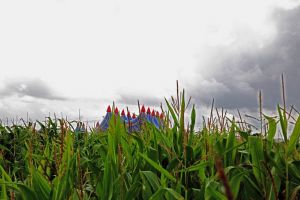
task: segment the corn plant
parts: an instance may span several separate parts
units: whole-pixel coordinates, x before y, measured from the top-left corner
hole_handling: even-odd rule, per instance
[[[218,117],[210,116],[208,120],[203,120],[203,127],[196,131],[196,109],[194,104],[188,109],[190,101],[185,99],[185,94],[184,90],[169,100],[165,99],[167,110],[163,128],[159,129],[148,122],[143,126],[140,132],[129,133],[119,115],[113,115],[107,131],[102,131],[94,127],[89,131],[83,127],[83,122],[69,122],[63,119],[53,119],[49,118],[44,122],[26,123],[22,125],[5,126],[0,123],[0,199],[49,199],[53,200],[68,199],[164,199],[169,200],[184,199],[299,199],[300,181],[300,158],[299,151],[300,117],[295,117],[293,127],[288,127],[290,119],[285,109],[278,105],[278,116],[273,117],[260,115],[266,122],[258,135],[253,135],[250,130],[243,126],[236,120],[227,118],[223,111]],[[278,141],[275,137],[276,133],[282,133],[284,141]],[[191,116],[187,122],[187,115]]]

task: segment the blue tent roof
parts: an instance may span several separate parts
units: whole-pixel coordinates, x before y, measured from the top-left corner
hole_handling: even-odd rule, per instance
[[[149,113],[148,111],[147,115],[144,110],[145,110],[144,106],[143,106],[141,114],[134,118],[133,119],[129,113],[128,114],[126,117],[123,109],[121,119],[126,125],[127,130],[130,132],[138,132],[141,130],[141,126],[146,122],[147,122],[154,125],[157,129],[161,128],[162,123],[160,118],[159,117]],[[112,116],[112,111],[111,113],[110,105],[107,110],[107,112],[104,118],[100,124],[100,128],[102,131],[106,131],[108,129],[110,120]],[[118,110],[116,107],[114,115],[119,115]],[[148,110],[150,110],[149,107]]]

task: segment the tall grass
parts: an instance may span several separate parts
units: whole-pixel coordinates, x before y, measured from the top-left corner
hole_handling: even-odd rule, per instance
[[[278,107],[278,116],[271,117],[261,114],[261,122],[266,121],[261,127],[261,134],[253,136],[246,127],[234,120],[226,118],[226,113],[222,111],[215,117],[211,114],[209,120],[203,122],[203,129],[195,131],[196,115],[195,106],[191,106],[191,113],[187,113],[187,104],[184,91],[178,91],[176,97],[170,102],[166,100],[167,111],[164,128],[159,130],[150,124],[146,124],[139,133],[128,133],[119,116],[112,116],[109,128],[106,132],[102,132],[97,129],[74,129],[73,123],[62,119],[54,119],[48,118],[45,123],[40,122],[9,126],[0,125],[0,199],[9,199],[122,199],[126,200],[137,199],[246,199],[299,199],[300,181],[300,156],[299,152],[300,117],[296,116],[291,133],[287,127],[289,117],[285,108]],[[276,141],[274,137],[279,130],[283,135],[284,141]],[[191,116],[187,123],[186,115]],[[169,122],[173,122],[171,127]]]

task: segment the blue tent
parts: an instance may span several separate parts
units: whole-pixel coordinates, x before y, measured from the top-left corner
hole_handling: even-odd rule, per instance
[[[159,115],[157,111],[155,116],[155,111],[153,110],[151,114],[150,109],[149,107],[146,114],[145,109],[143,105],[139,116],[136,116],[134,113],[132,117],[129,111],[128,112],[126,117],[124,110],[122,110],[121,115],[121,119],[125,124],[128,131],[129,132],[138,132],[141,130],[141,126],[146,123],[149,123],[154,125],[157,129],[161,128],[163,123],[162,122],[163,114]],[[111,106],[108,106],[106,115],[100,124],[100,130],[105,131],[108,129],[110,120],[112,116]],[[114,112],[115,115],[119,115],[119,112],[117,107]]]

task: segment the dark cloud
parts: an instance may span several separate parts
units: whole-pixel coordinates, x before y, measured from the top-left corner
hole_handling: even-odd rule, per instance
[[[264,46],[249,43],[246,48],[242,49],[232,46],[221,47],[211,50],[213,52],[207,64],[208,68],[202,69],[196,72],[196,76],[199,76],[199,80],[196,86],[193,87],[191,92],[198,102],[209,104],[214,97],[218,105],[230,108],[257,108],[257,94],[260,89],[263,93],[264,103],[265,107],[272,109],[281,101],[280,77],[283,72],[285,76],[288,103],[300,107],[300,19],[300,6],[297,7],[290,10],[278,9],[273,12],[272,18],[274,19],[277,32],[275,38],[271,42]]]
[[[43,99],[52,100],[65,100],[65,98],[61,96],[55,94],[51,88],[45,83],[42,80],[36,79],[32,80],[27,80],[9,81],[5,82],[2,90],[0,90],[0,94],[2,97],[6,97],[16,95],[20,97],[27,96]]]

